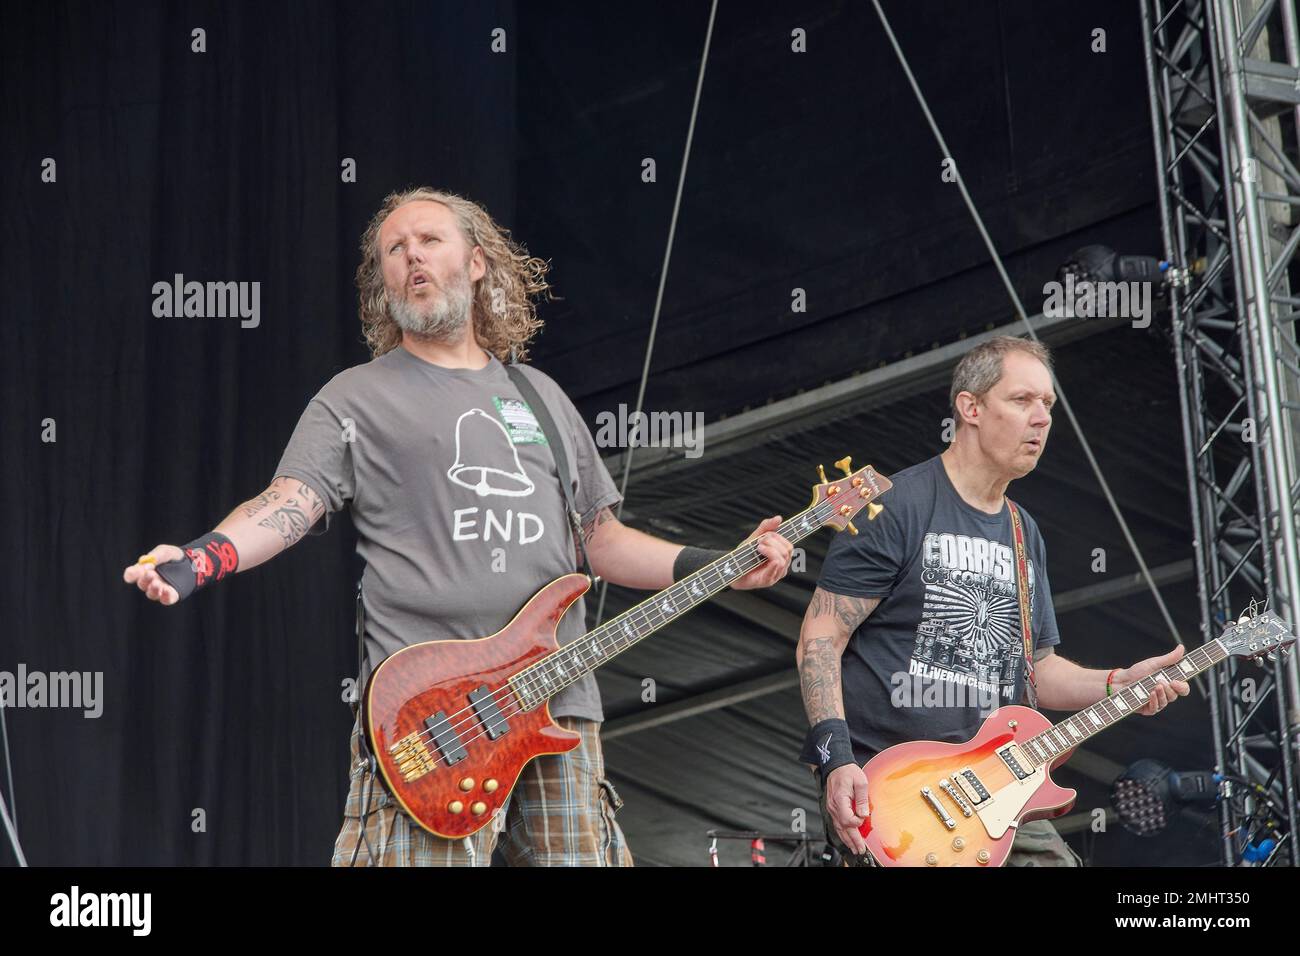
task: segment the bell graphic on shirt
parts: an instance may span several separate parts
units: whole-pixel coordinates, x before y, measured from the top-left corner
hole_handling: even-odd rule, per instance
[[[453,482],[473,490],[481,497],[500,495],[516,497],[528,496],[534,491],[534,485],[522,466],[515,448],[506,429],[497,419],[481,409],[473,408],[461,415],[456,424],[456,458],[447,475]],[[465,461],[464,453],[466,448],[474,450],[470,453],[478,461]]]

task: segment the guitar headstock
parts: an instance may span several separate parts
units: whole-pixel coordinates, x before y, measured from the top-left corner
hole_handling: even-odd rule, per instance
[[[1228,655],[1252,659],[1267,655],[1271,661],[1279,651],[1285,652],[1296,640],[1289,625],[1272,612],[1257,612],[1253,604],[1251,609],[1236,622],[1225,629],[1219,638]]]
[[[821,481],[813,487],[813,496],[810,508],[818,506],[821,502],[829,502],[833,507],[830,514],[821,522],[838,530],[848,529],[853,534],[858,533],[851,520],[866,507],[868,520],[873,520],[883,509],[881,505],[873,503],[875,499],[892,487],[892,481],[877,473],[870,464],[853,472],[850,455],[834,463],[844,473],[841,479],[827,480],[822,464],[817,466]]]

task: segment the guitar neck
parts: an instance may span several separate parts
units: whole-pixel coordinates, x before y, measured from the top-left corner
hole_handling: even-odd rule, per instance
[[[511,678],[511,683],[526,709],[531,709],[582,678],[632,646],[717,594],[766,560],[752,541],[744,543],[700,570],[691,574],[519,672]],[[793,543],[814,533],[834,511],[834,506],[822,501],[784,522],[776,531]]]
[[[1228,655],[1220,639],[1216,639],[1187,654],[1177,663],[1152,674],[1083,710],[1023,743],[1022,746],[1039,765],[1046,764],[1143,707],[1158,683],[1173,680],[1187,681],[1225,659]]]

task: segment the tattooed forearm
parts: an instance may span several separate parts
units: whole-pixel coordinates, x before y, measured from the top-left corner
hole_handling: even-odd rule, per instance
[[[285,547],[289,547],[306,534],[312,523],[303,503],[299,502],[297,498],[291,498],[267,517],[258,522],[259,526],[267,528],[279,534]]]
[[[879,603],[879,598],[858,598],[835,594],[818,587],[814,592],[805,616],[796,656],[804,705],[811,725],[827,719],[844,717],[841,682],[841,657],[853,633]]]
[[[802,643],[802,652],[799,662],[801,692],[810,724],[814,724],[827,719],[844,717],[842,701],[840,661],[843,646],[833,637],[817,637]]]
[[[243,513],[245,517],[252,517],[270,507],[272,504],[280,499],[279,493],[273,490],[269,490],[259,495],[255,498],[245,503],[242,507]]]

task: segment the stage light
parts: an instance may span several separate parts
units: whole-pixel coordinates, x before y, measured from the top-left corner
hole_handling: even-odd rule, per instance
[[[1202,771],[1176,772],[1157,760],[1143,759],[1131,765],[1112,783],[1111,802],[1126,830],[1141,836],[1150,836],[1162,831],[1168,824],[1170,818],[1182,805],[1213,805],[1219,797],[1219,778],[1217,774]]]

